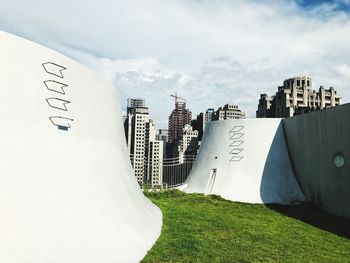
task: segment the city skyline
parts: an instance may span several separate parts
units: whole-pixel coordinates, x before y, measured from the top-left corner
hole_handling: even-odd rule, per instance
[[[63,53],[96,70],[114,83],[120,92],[124,104],[128,97],[145,97],[153,117],[161,129],[167,126],[167,118],[172,109],[169,95],[177,92],[188,100],[188,105],[194,116],[208,107],[217,108],[229,102],[237,104],[246,112],[247,117],[255,117],[257,94],[265,93],[272,94],[281,80],[296,76],[312,76],[315,89],[321,85],[334,87],[342,96],[344,102],[350,101],[350,92],[348,88],[350,80],[350,35],[349,0],[315,1],[290,0],[256,1],[227,0],[219,1],[146,0],[141,2],[136,0],[124,1],[103,0],[97,4],[93,2],[64,0],[54,3],[41,0],[23,2],[4,0],[0,2],[0,29],[32,40]],[[52,19],[52,13],[59,11],[59,19]]]
[[[318,110],[338,106],[342,104],[342,98],[335,88],[331,86],[327,89],[321,85],[318,90],[319,90],[320,94],[314,89],[312,78],[304,76],[299,76],[283,80],[284,86],[287,81],[291,85],[299,85],[298,88],[308,89],[315,97],[309,98],[310,94],[304,96],[304,100],[296,102],[297,98],[295,96],[295,102],[296,108],[292,110],[289,114],[277,116],[273,114],[267,114],[265,109],[261,109],[264,103],[266,108],[267,99],[271,105],[272,100],[276,95],[269,96],[265,93],[261,93],[257,99],[257,105],[256,116],[250,116],[247,118],[286,118],[316,110]],[[176,93],[169,96],[175,98],[175,109],[173,109],[169,115],[168,127],[160,127],[155,123],[157,130],[164,130],[169,131],[170,119],[176,109],[178,104],[183,104],[184,109],[190,113],[188,124],[201,133],[203,130],[198,130],[197,125],[193,126],[193,121],[198,121],[198,117],[201,115],[207,114],[207,111],[213,111],[213,119],[210,115],[211,120],[215,120],[226,119],[227,110],[234,112],[229,114],[229,115],[233,114],[234,118],[246,118],[245,112],[241,110],[238,104],[228,103],[223,106],[219,106],[216,112],[213,108],[209,107],[199,113],[196,118],[191,112],[191,108],[186,107],[186,99],[182,98]],[[143,101],[139,106],[145,107],[145,98],[127,98],[127,102],[126,111],[122,110],[125,116],[129,110],[130,100]],[[332,92],[332,99],[328,98],[323,98],[325,94],[321,95],[321,92],[326,93],[326,96],[330,96]],[[285,110],[287,110],[286,105],[279,105]],[[279,91],[283,86],[277,86]],[[314,104],[307,100],[312,99]],[[220,112],[221,110],[220,116],[216,116]],[[227,117],[232,119],[232,116]],[[150,116],[153,121],[154,119]]]

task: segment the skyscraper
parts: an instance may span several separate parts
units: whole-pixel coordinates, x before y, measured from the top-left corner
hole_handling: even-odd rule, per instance
[[[185,125],[191,123],[192,113],[186,108],[186,104],[185,100],[180,98],[176,95],[171,95],[176,98],[175,99],[175,108],[172,112],[169,117],[168,130],[169,142],[171,143],[175,141],[180,139],[182,136],[182,132]],[[181,101],[178,100],[183,100]]]
[[[162,186],[162,169],[163,147],[163,141],[156,140],[156,127],[149,115],[149,111],[147,107],[138,105],[144,105],[144,99],[136,99],[143,103],[129,104],[133,99],[128,99],[128,113],[125,123],[127,142],[131,161],[134,173],[140,186],[147,184],[151,185],[153,187]]]

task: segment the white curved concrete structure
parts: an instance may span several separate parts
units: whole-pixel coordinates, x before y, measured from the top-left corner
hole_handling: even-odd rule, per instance
[[[241,119],[237,120],[226,120],[210,122],[207,126],[199,152],[193,168],[187,180],[181,189],[187,192],[194,192],[219,195],[228,200],[252,203],[275,203],[288,204],[297,201],[303,201],[304,197],[294,177],[285,142],[284,137],[281,119]]]
[[[10,263],[70,262],[136,262],[141,260],[157,239],[160,233],[162,220],[160,210],[143,196],[132,173],[128,158],[122,123],[120,99],[115,88],[88,69],[58,53],[7,33],[0,32],[0,87],[2,98],[0,105],[0,212],[0,262]]]

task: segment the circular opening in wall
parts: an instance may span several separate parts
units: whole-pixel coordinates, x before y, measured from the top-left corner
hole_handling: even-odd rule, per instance
[[[344,166],[345,162],[344,156],[340,153],[339,153],[335,154],[335,155],[333,159],[334,165],[338,168],[342,168]]]

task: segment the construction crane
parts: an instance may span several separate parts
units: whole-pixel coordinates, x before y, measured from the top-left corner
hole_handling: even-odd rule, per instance
[[[178,94],[176,92],[175,95],[170,95],[170,97],[174,97],[175,99],[175,106],[177,104],[178,100],[186,101],[186,100],[176,95]]]

